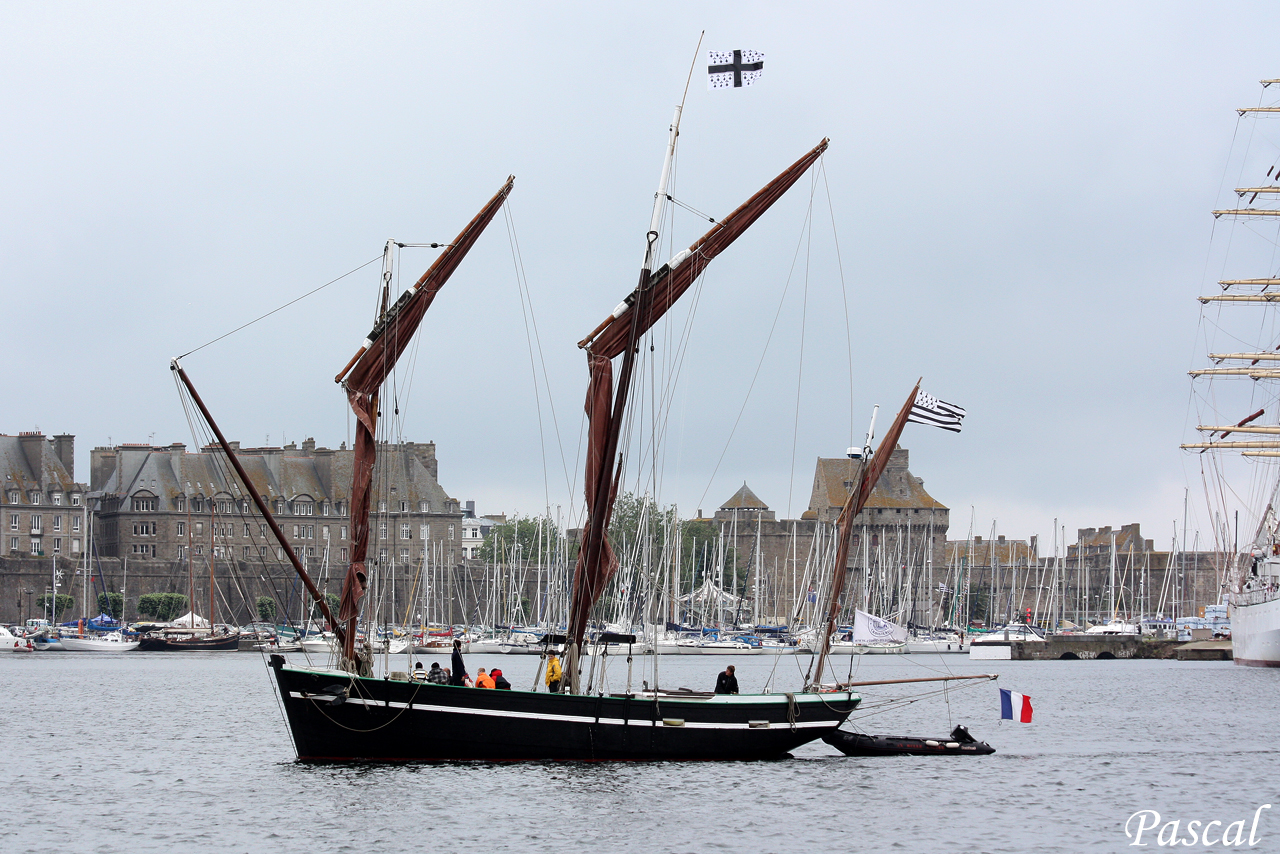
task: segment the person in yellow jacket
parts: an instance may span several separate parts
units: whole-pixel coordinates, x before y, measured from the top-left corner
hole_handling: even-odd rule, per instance
[[[549,657],[545,679],[549,692],[554,693],[559,693],[562,676],[562,668],[556,653],[552,652]]]

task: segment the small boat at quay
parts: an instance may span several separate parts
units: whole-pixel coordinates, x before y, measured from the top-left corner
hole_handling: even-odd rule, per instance
[[[139,640],[127,640],[121,632],[117,631],[98,636],[62,636],[61,641],[65,650],[73,652],[118,653],[132,651],[138,648]]]

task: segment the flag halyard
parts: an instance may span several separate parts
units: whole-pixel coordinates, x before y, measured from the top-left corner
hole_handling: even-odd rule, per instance
[[[907,420],[911,422],[929,425],[954,432],[960,432],[963,420],[967,413],[963,408],[940,400],[924,391],[919,391]]]

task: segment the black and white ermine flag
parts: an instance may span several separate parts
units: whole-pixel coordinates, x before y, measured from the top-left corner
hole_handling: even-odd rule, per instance
[[[960,433],[963,419],[967,413],[963,408],[942,401],[921,390],[917,395],[906,421],[929,425]]]
[[[764,54],[753,50],[736,50],[732,51],[708,51],[709,89],[736,88],[752,85],[762,74]]]

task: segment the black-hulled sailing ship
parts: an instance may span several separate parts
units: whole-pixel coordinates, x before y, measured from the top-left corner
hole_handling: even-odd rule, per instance
[[[676,109],[638,285],[579,346],[586,351],[590,373],[586,404],[589,424],[586,482],[587,517],[571,592],[563,693],[481,690],[374,677],[369,647],[357,648],[357,622],[366,585],[371,485],[375,461],[379,389],[412,338],[429,305],[512,191],[513,178],[505,183],[411,289],[392,304],[384,295],[382,315],[361,348],[337,377],[356,416],[355,460],[351,496],[351,557],[337,615],[333,614],[255,490],[247,489],[317,605],[335,629],[341,651],[337,667],[296,667],[277,654],[269,658],[299,759],[318,761],[552,760],[731,760],[781,758],[797,747],[835,731],[861,701],[851,687],[821,683],[826,654],[820,656],[817,673],[801,692],[753,695],[721,695],[651,688],[620,693],[583,691],[580,680],[583,647],[591,610],[619,566],[606,537],[625,456],[619,442],[640,339],[697,279],[704,269],[815,164],[828,146],[823,140],[689,247],[655,269],[658,225],[680,122]],[[858,478],[841,518],[837,567],[846,563],[853,518],[862,508],[896,445],[917,390],[913,391],[875,454],[864,454]],[[207,421],[241,480],[249,483],[241,465],[176,359],[172,366]],[[832,590],[826,638],[834,626],[841,591]]]

